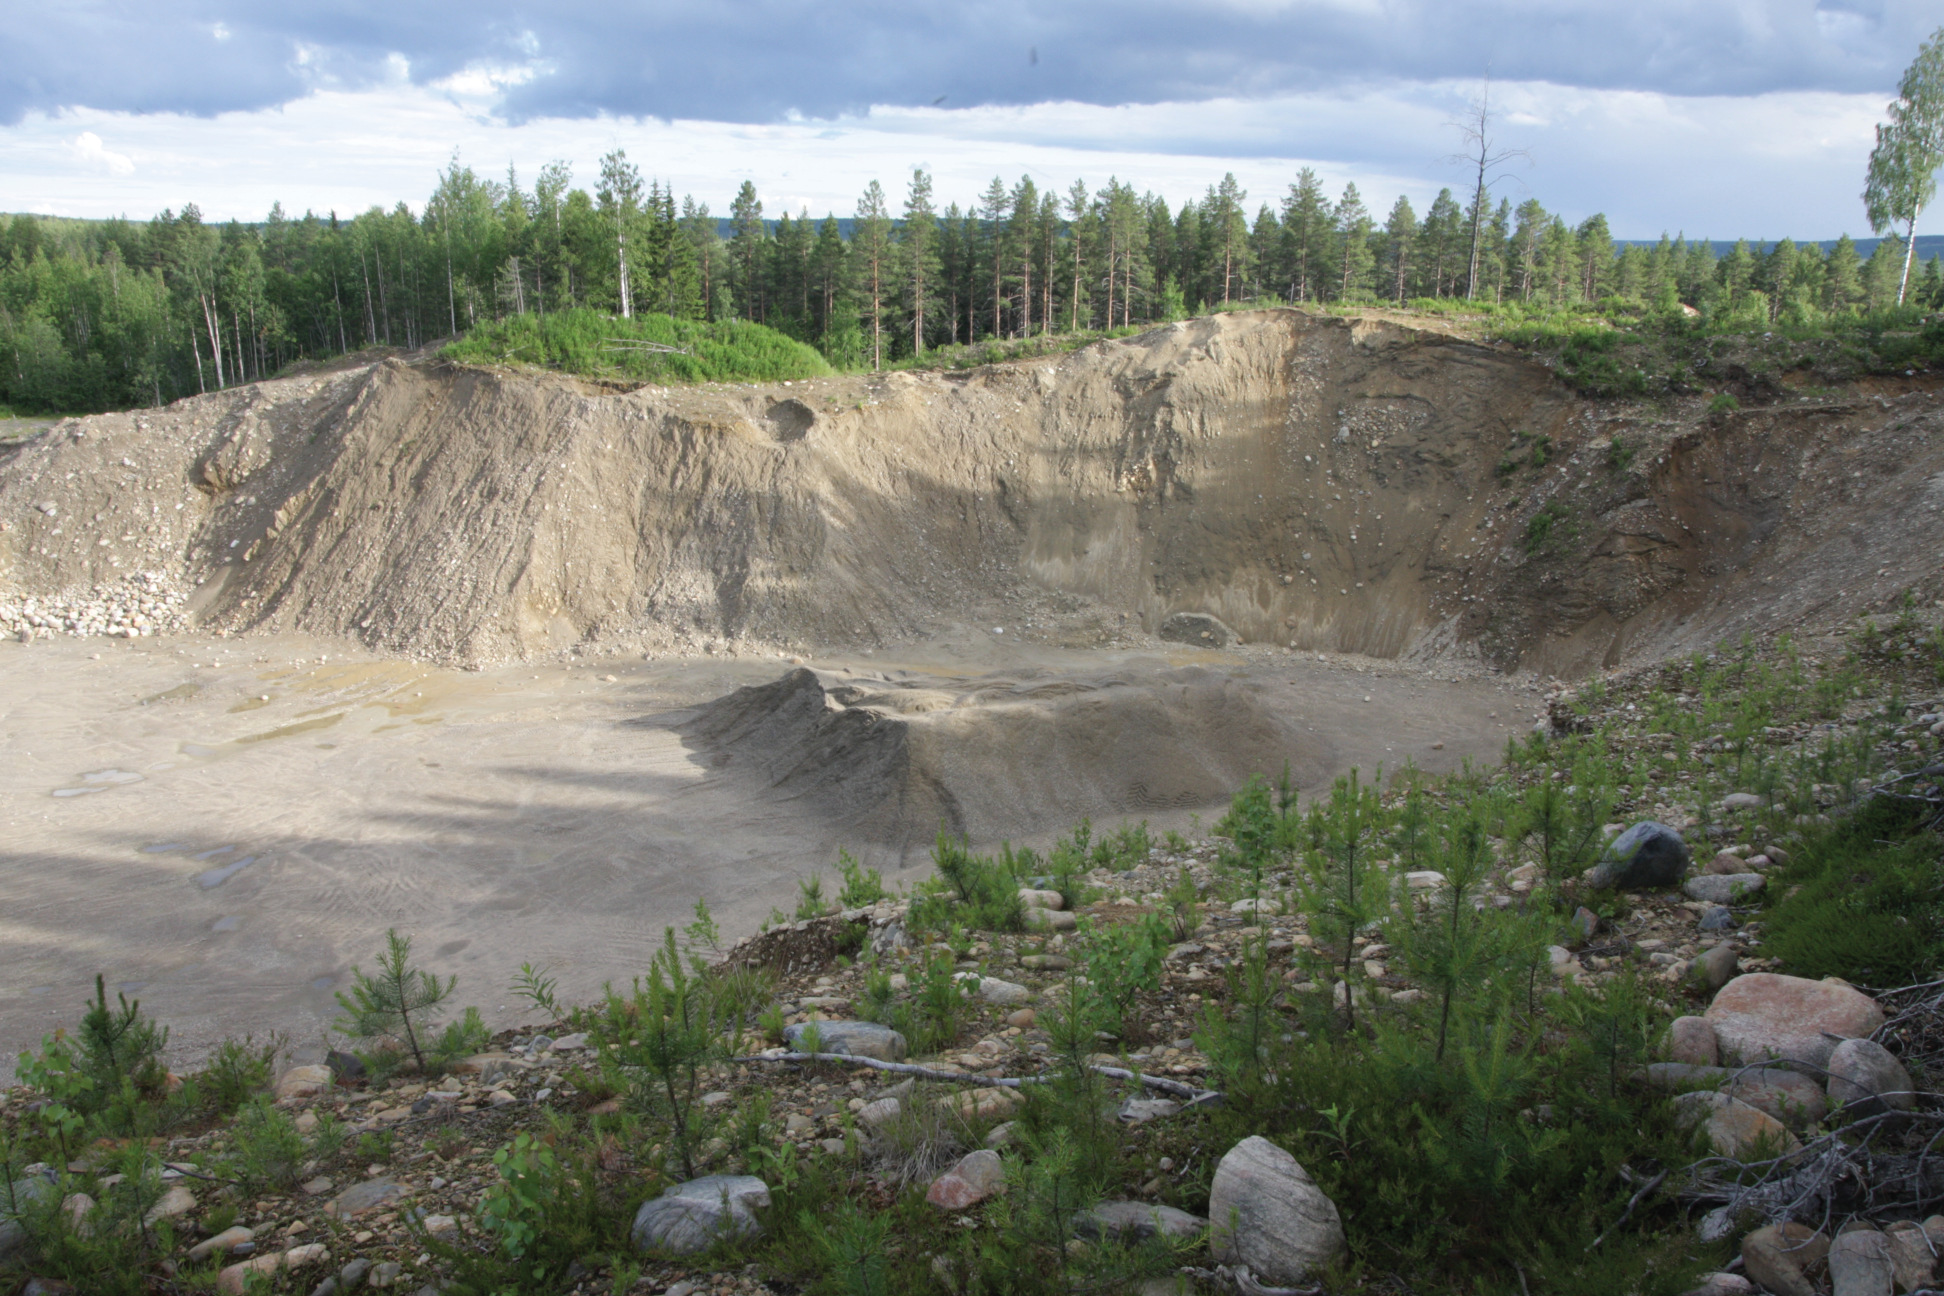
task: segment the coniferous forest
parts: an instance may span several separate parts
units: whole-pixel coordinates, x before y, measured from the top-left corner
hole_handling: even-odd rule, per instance
[[[997,178],[973,200],[938,204],[929,175],[916,171],[900,197],[873,182],[848,214],[770,213],[747,181],[725,217],[649,178],[618,151],[605,156],[590,192],[562,162],[545,166],[532,185],[484,178],[454,159],[416,215],[404,202],[346,219],[273,209],[261,224],[206,222],[193,204],[143,221],[0,217],[0,403],[19,411],[81,412],[158,403],[274,374],[294,361],[378,346],[410,348],[512,322],[521,337],[550,315],[671,316],[686,337],[753,338],[752,323],[814,348],[837,369],[890,368],[963,344],[1127,329],[1239,305],[1464,302],[1482,310],[1675,310],[1683,304],[1717,326],[1809,328],[1894,307],[1905,253],[1900,238],[1884,239],[1866,261],[1847,236],[1832,245],[1738,242],[1723,256],[1706,240],[1618,244],[1600,214],[1573,225],[1541,204],[1442,191],[1422,214],[1403,196],[1381,215],[1350,184],[1333,198],[1318,174],[1305,168],[1285,192],[1254,204],[1231,174],[1180,208],[1117,180],[1057,192]],[[1911,307],[1935,307],[1944,291],[1935,258],[1911,281]],[[777,338],[756,349],[801,373],[805,352]],[[786,377],[757,360],[743,369],[702,368],[687,376]]]

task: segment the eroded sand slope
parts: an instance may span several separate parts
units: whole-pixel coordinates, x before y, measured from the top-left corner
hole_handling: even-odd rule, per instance
[[[1727,417],[1702,416],[1698,400],[1659,407],[1585,402],[1519,354],[1393,325],[1266,310],[1192,321],[1049,360],[979,370],[752,387],[611,392],[563,379],[392,360],[58,427],[0,467],[0,590],[48,592],[155,566],[194,589],[205,626],[346,636],[381,651],[478,664],[586,645],[683,652],[712,639],[767,648],[875,644],[921,634],[951,616],[1051,594],[1065,600],[1069,639],[1109,638],[1122,623],[1152,631],[1177,610],[1214,612],[1249,640],[1379,656],[1457,657],[1563,673],[1694,644],[1775,616],[1838,616],[1908,582],[1910,554],[1938,552],[1938,397],[1926,387],[1796,395]],[[1503,475],[1497,469],[1515,434],[1552,438],[1552,463]],[[1568,519],[1546,552],[1527,553],[1526,520],[1556,500]],[[1639,449],[1626,470],[1609,468],[1604,447],[1618,433]]]

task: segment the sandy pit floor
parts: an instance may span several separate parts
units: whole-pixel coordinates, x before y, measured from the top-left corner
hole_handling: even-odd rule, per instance
[[[479,1005],[495,1027],[517,1021],[524,1006],[505,990],[523,961],[550,968],[566,999],[583,999],[642,970],[664,926],[683,924],[703,896],[731,939],[754,931],[774,907],[793,908],[798,877],[831,870],[840,846],[885,869],[887,883],[909,885],[925,874],[928,824],[884,825],[897,806],[846,818],[843,769],[806,790],[804,765],[824,759],[813,743],[788,771],[765,766],[766,731],[698,732],[697,720],[739,689],[783,682],[796,668],[781,659],[607,660],[460,671],[377,657],[328,641],[183,637],[155,640],[70,639],[0,646],[0,1073],[47,1031],[75,1022],[98,971],[172,1027],[171,1056],[191,1061],[222,1037],[282,1031],[298,1055],[317,1055],[354,963],[371,964],[389,926],[411,935],[425,965],[459,977],[458,1003]],[[992,763],[1031,746],[1036,707],[1062,706],[1066,734],[1119,723],[1112,751],[1139,756],[1148,716],[1163,714],[1188,763],[1232,773],[1208,755],[1229,707],[1245,706],[1258,741],[1287,741],[1310,788],[1353,766],[1450,768],[1466,757],[1489,760],[1531,726],[1539,701],[1530,689],[1494,679],[1438,680],[1393,665],[1262,651],[1088,651],[1016,645],[965,629],[907,648],[807,664],[838,695],[889,708],[854,714],[875,735],[905,697],[954,712],[953,723],[870,757],[959,787],[975,846],[995,823],[1015,842],[1044,842],[1085,812],[1102,828],[1145,817],[1155,831],[1213,823],[1221,799],[1185,805],[1206,782],[1189,779],[1136,815],[1111,781],[1004,816],[994,810]],[[1173,749],[1155,748],[1125,778],[1167,782]],[[960,745],[985,751],[985,768],[953,766]],[[985,705],[1004,717],[998,730],[977,728]],[[1176,724],[1199,706],[1200,728]]]

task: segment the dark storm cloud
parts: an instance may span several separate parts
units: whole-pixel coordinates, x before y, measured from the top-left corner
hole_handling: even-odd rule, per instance
[[[276,106],[325,85],[353,88],[393,75],[400,55],[421,84],[479,63],[533,64],[534,76],[505,94],[507,117],[612,115],[764,122],[792,112],[820,118],[877,104],[969,106],[1068,99],[1097,104],[1175,101],[1311,90],[1356,83],[1493,76],[1605,89],[1739,95],[1779,90],[1885,91],[1944,12],[1936,0],[1640,1],[1626,5],[1549,0],[1305,0],[1183,4],[1175,0],[1000,1],[858,0],[843,4],[772,1],[563,5],[484,0],[381,4],[373,0],[322,0],[297,6],[221,0],[89,4],[57,1],[22,15],[0,38],[0,122],[67,107],[201,114]]]

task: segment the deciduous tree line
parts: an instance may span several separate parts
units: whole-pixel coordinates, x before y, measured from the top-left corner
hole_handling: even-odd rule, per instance
[[[159,402],[272,374],[292,361],[374,346],[414,347],[495,318],[573,308],[759,322],[818,347],[839,367],[883,366],[953,343],[1137,326],[1250,303],[1369,303],[1437,297],[1566,306],[1609,299],[1798,323],[1893,305],[1905,257],[1901,239],[1886,240],[1866,263],[1846,237],[1826,254],[1816,245],[1739,243],[1723,257],[1704,241],[1617,246],[1599,214],[1573,225],[1535,201],[1463,204],[1445,189],[1422,216],[1401,196],[1380,221],[1351,184],[1333,199],[1311,169],[1253,212],[1233,174],[1178,207],[1113,178],[1097,190],[1077,181],[1064,192],[996,179],[972,201],[938,206],[929,175],[916,171],[896,197],[872,181],[849,215],[766,214],[754,185],[744,182],[725,219],[649,178],[617,150],[603,159],[593,190],[575,187],[566,163],[549,163],[527,189],[513,172],[498,182],[452,161],[421,210],[374,208],[349,220],[272,211],[262,224],[207,224],[193,205],[140,222],[0,218],[0,400],[23,409],[90,410]],[[1935,260],[1912,287],[1921,303],[1939,298]]]

